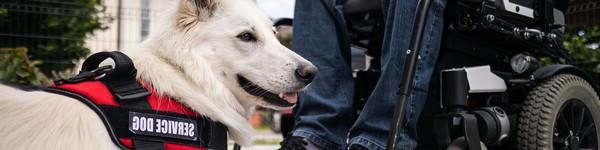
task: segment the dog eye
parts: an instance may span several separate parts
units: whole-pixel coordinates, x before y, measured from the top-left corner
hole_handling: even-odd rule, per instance
[[[253,34],[249,32],[244,32],[240,34],[236,37],[243,41],[247,42],[251,42],[256,41],[256,37]]]

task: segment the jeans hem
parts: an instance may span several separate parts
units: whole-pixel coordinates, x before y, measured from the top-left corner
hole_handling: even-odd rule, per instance
[[[351,144],[349,145],[359,145],[366,148],[370,150],[384,150],[386,145],[382,145],[377,143],[373,141],[368,138],[367,138],[359,136],[352,138],[349,143]],[[402,150],[412,150],[416,148],[416,142],[412,141],[402,142],[398,143],[397,148],[397,149]],[[399,135],[405,137],[407,136],[404,134]],[[399,138],[402,139],[407,139],[405,138]]]
[[[360,137],[355,137],[350,140],[350,145],[355,145],[353,144],[359,145],[366,148],[370,150],[384,150],[384,146],[376,143],[373,141],[372,141],[367,138],[362,137],[358,136]]]
[[[302,137],[316,145],[324,149],[329,150],[344,150],[343,146],[341,145],[330,142],[322,138],[310,131],[301,129],[297,129],[293,132],[292,136],[297,136]]]

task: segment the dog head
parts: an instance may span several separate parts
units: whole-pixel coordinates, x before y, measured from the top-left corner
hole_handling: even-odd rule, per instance
[[[211,67],[210,72],[216,75],[218,79],[238,100],[243,106],[258,105],[273,108],[280,108],[293,106],[297,101],[297,93],[310,84],[318,69],[308,61],[279,43],[274,33],[272,23],[255,4],[253,0],[181,0],[175,14],[171,19],[175,19],[170,27],[175,28],[172,32],[162,33],[171,35],[162,37],[171,37],[171,45],[179,46],[180,51],[174,53],[180,54],[162,54],[176,59],[182,58],[174,61],[191,61],[202,59],[206,61],[192,62],[179,62],[176,64],[184,64],[183,68],[189,72],[185,64],[206,63]],[[203,76],[191,73],[187,76]],[[183,58],[188,56],[190,59]]]

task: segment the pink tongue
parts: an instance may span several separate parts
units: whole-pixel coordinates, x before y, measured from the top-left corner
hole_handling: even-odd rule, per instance
[[[297,103],[298,99],[297,93],[295,92],[293,93],[285,93],[283,97],[283,99],[284,99],[288,102],[292,104],[293,104]]]

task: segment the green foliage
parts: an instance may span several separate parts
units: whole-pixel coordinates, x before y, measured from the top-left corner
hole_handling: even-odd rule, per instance
[[[5,68],[0,71],[0,80],[13,84],[28,85],[46,85],[49,81],[47,77],[36,67],[43,63],[40,61],[33,61],[29,60],[27,54],[28,50],[24,47],[14,48],[15,49],[4,48],[0,49],[0,68]]]
[[[573,59],[575,64],[580,67],[587,71],[592,72],[598,72],[597,66],[600,61],[600,48],[598,48],[598,44],[600,44],[600,26],[589,26],[587,27],[582,27],[570,29],[565,32],[564,39],[564,46]]]
[[[105,29],[104,23],[111,21],[111,18],[99,15],[106,10],[101,4],[101,0],[72,0],[50,1],[24,0],[7,0],[5,1],[21,7],[17,7],[0,10],[0,33],[10,34],[15,36],[0,36],[0,47],[25,47],[29,49],[30,59],[43,61],[44,63],[38,66],[47,75],[51,75],[51,72],[60,72],[74,67],[76,61],[86,56],[90,53],[89,49],[85,47],[85,39],[96,30]],[[33,8],[30,10],[22,10],[25,9]]]
[[[7,15],[8,11],[8,10],[4,8],[0,8],[0,17],[3,17]]]

